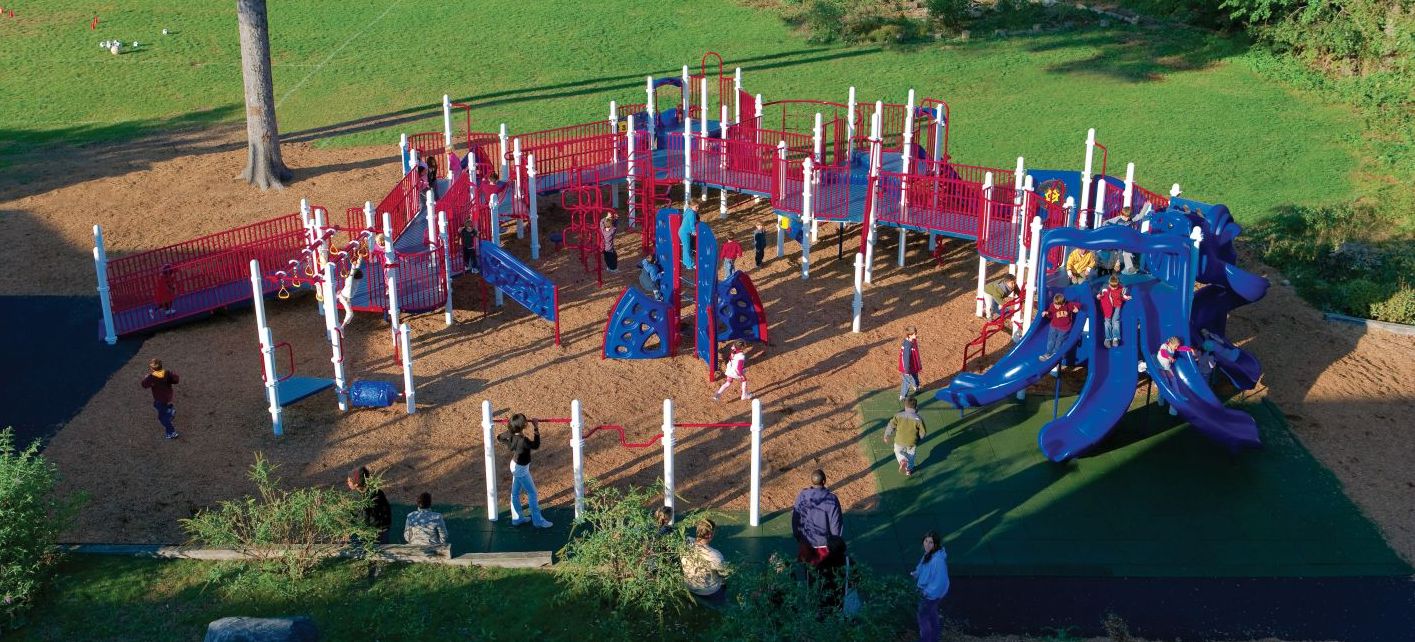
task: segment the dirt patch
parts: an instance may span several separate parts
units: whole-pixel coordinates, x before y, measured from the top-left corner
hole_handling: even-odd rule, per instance
[[[662,398],[675,398],[679,421],[745,421],[749,404],[736,401],[713,402],[704,366],[688,356],[647,362],[599,359],[605,315],[624,286],[635,280],[638,237],[627,233],[618,242],[625,269],[598,289],[571,252],[549,253],[539,267],[561,286],[563,347],[552,345],[550,325],[511,304],[483,315],[480,282],[469,275],[456,284],[456,323],[447,328],[440,314],[412,318],[420,412],[409,417],[399,408],[338,413],[329,394],[288,407],[284,439],[271,437],[251,313],[236,312],[156,335],[54,439],[47,453],[64,471],[66,490],[84,490],[94,498],[70,538],[82,542],[169,542],[181,539],[176,520],[194,509],[252,490],[243,475],[254,450],[269,454],[292,484],[337,484],[351,466],[367,465],[388,475],[393,500],[406,503],[426,489],[442,503],[483,504],[480,402],[489,399],[499,414],[514,411],[542,417],[566,416],[571,398],[583,401],[587,424],[623,424],[630,441],[645,441],[660,430]],[[958,370],[963,346],[980,325],[972,313],[976,255],[970,245],[949,241],[944,262],[931,261],[920,235],[912,235],[907,268],[894,267],[896,231],[883,233],[874,287],[867,289],[864,333],[849,334],[853,236],[844,238],[845,258],[839,260],[834,226],[824,225],[814,253],[810,280],[802,280],[795,260],[774,258],[750,273],[761,291],[771,324],[771,345],[750,361],[750,379],[766,410],[763,504],[769,510],[786,508],[817,466],[825,469],[848,510],[870,509],[877,493],[857,438],[856,402],[871,390],[894,386],[897,336],[906,324],[920,327],[926,386],[935,386]],[[230,180],[239,170],[243,149],[231,131],[222,138],[194,132],[130,172],[15,187],[18,198],[1,202],[0,239],[16,265],[46,265],[48,269],[0,271],[0,293],[92,293],[90,226],[102,222],[114,254],[154,247],[296,210],[301,196],[335,211],[381,197],[396,178],[396,162],[385,149],[325,150],[288,144],[284,151],[299,180],[283,192],[261,193]],[[1329,324],[1285,287],[1275,286],[1267,300],[1238,312],[1230,333],[1267,365],[1263,391],[1279,404],[1308,448],[1331,469],[1407,561],[1415,557],[1415,478],[1408,467],[1415,445],[1398,427],[1415,405],[1415,339]],[[686,504],[744,510],[747,500],[748,434],[740,430],[681,430],[676,477]],[[329,357],[312,299],[270,304],[270,322],[278,339],[293,343],[298,373],[326,376]],[[610,483],[651,483],[661,471],[660,449],[623,449],[611,433],[592,437],[586,449],[587,474]],[[347,330],[347,363],[354,378],[398,379],[385,322],[363,314]],[[177,420],[183,439],[164,443],[139,379],[151,357],[160,357],[183,376]],[[564,507],[571,499],[568,435],[565,427],[550,426],[534,467],[543,502]],[[746,241],[752,224],[772,222],[767,205],[736,197],[728,220],[717,221],[715,202],[705,208],[716,232]],[[544,232],[564,227],[564,215],[546,211]],[[84,166],[113,151],[76,150]],[[508,238],[510,250],[525,257],[527,243]]]

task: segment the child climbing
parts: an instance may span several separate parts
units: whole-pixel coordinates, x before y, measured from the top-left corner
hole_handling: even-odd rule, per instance
[[[1079,304],[1067,300],[1063,293],[1056,293],[1053,297],[1052,304],[1042,311],[1042,316],[1050,319],[1046,352],[1039,357],[1039,361],[1048,361],[1056,354],[1065,338],[1072,328],[1075,320],[1075,316],[1080,310]]]
[[[1118,277],[1113,275],[1109,279],[1106,287],[1097,295],[1103,315],[1105,336],[1104,347],[1111,348],[1119,345],[1121,336],[1120,315],[1123,304],[1132,298],[1122,285]]]
[[[695,243],[697,220],[697,213],[691,209],[685,209],[683,213],[678,233],[682,249],[681,260],[686,269],[691,270],[695,268],[694,260],[696,247]]]
[[[462,254],[464,262],[465,273],[479,273],[477,247],[479,233],[469,217],[459,231],[459,240],[462,246]]]
[[[983,291],[987,308],[987,319],[992,320],[998,317],[1006,300],[1016,296],[1019,292],[1018,283],[1015,275],[1009,274],[998,280],[986,285]]]
[[[1078,248],[1072,251],[1068,256],[1065,263],[1066,272],[1072,284],[1079,284],[1096,275],[1097,263],[1095,253],[1089,250]]]
[[[663,300],[662,283],[664,272],[658,262],[656,255],[651,254],[640,261],[641,274],[639,280],[640,287],[646,292],[653,295],[654,299],[659,301]]]
[[[363,273],[361,269],[362,259],[356,255],[351,264],[350,268],[336,297],[336,301],[344,311],[344,317],[339,326],[341,330],[350,322],[353,316],[352,297],[355,283],[363,278]]]
[[[603,257],[606,270],[611,273],[617,273],[618,258],[614,243],[617,232],[615,213],[611,211],[605,214],[599,223],[601,238],[603,246]]]
[[[748,392],[747,381],[745,372],[746,364],[745,344],[739,340],[731,343],[731,352],[724,369],[726,380],[718,389],[713,397],[715,401],[720,401],[722,394],[735,383],[740,382],[741,390],[741,400],[750,400],[752,395]]]

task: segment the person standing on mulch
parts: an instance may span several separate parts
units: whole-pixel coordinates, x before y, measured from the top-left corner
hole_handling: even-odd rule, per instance
[[[150,370],[149,374],[142,379],[141,386],[151,390],[153,401],[153,405],[157,413],[158,419],[165,432],[165,438],[169,440],[178,438],[180,434],[176,431],[173,421],[175,416],[174,395],[174,386],[179,383],[179,377],[174,371],[166,370],[160,359],[152,359],[149,364]]]
[[[743,247],[733,237],[729,236],[727,242],[722,245],[721,252],[721,256],[725,273],[724,280],[730,279],[736,270],[735,265],[735,261],[743,255]]]
[[[817,469],[812,474],[812,486],[804,489],[797,495],[792,514],[792,532],[798,543],[798,560],[816,567],[828,554],[828,541],[830,537],[841,537],[843,532],[842,513],[837,496],[826,488],[826,477],[823,470]]]
[[[901,386],[899,396],[901,402],[917,391],[919,384],[918,376],[922,369],[921,359],[918,348],[917,331],[913,325],[905,328],[905,336],[900,346],[898,366],[898,370],[901,374]]]
[[[611,273],[616,273],[618,258],[614,243],[617,232],[614,212],[609,212],[600,220],[600,231],[603,247],[603,256],[606,270]]]
[[[510,507],[513,526],[519,526],[531,521],[535,528],[551,528],[553,523],[543,518],[539,507],[537,491],[530,471],[531,451],[540,448],[540,438],[538,424],[535,420],[529,420],[522,414],[512,414],[508,422],[508,431],[496,437],[497,441],[507,446],[511,456],[510,468],[512,475],[511,498]],[[524,517],[520,510],[520,495],[526,493],[530,514],[529,518]],[[531,437],[527,438],[524,433],[527,422],[531,425]]]
[[[917,613],[917,620],[921,642],[934,642],[939,639],[941,631],[941,622],[939,608],[949,589],[950,584],[946,562],[946,554],[941,544],[942,540],[936,531],[929,531],[923,538],[922,546],[924,552],[915,570],[911,574],[914,579],[920,595]]]
[[[370,472],[367,467],[361,466],[352,470],[347,477],[346,482],[350,490],[368,496],[370,502],[364,509],[364,518],[367,525],[378,528],[377,543],[381,545],[389,543],[389,533],[392,523],[391,506],[384,492],[380,489],[375,489],[370,494],[367,480],[370,476]]]
[[[886,442],[892,441],[900,472],[906,476],[911,476],[915,468],[915,458],[918,442],[922,440],[927,433],[925,423],[917,413],[917,399],[910,397],[904,401],[904,410],[892,417],[886,427],[884,437]]]
[[[761,267],[764,261],[764,256],[767,245],[767,237],[761,224],[756,224],[753,235],[755,267]]]
[[[479,273],[477,246],[479,233],[470,217],[459,231],[459,238],[462,248],[462,254],[464,262],[464,273]]]

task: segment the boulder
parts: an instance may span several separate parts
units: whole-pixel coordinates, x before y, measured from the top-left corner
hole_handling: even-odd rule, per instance
[[[279,618],[225,617],[210,623],[203,642],[317,642],[320,638],[318,630],[312,620],[306,616]]]

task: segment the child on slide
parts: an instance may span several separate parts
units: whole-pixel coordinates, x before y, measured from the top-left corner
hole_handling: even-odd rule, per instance
[[[1172,368],[1180,353],[1186,353],[1195,354],[1193,348],[1183,345],[1178,336],[1172,336],[1158,348],[1157,359],[1161,368],[1161,374],[1170,385],[1175,384],[1175,376]]]
[[[1121,309],[1124,303],[1132,298],[1126,289],[1122,286],[1118,276],[1112,275],[1107,284],[1097,296],[1103,313],[1105,334],[1104,347],[1111,348],[1119,345],[1121,336],[1120,317]]]
[[[1042,316],[1050,319],[1048,333],[1046,353],[1039,357],[1039,361],[1047,361],[1055,355],[1067,335],[1071,330],[1075,321],[1075,316],[1081,311],[1078,303],[1068,301],[1063,293],[1056,293],[1053,297],[1052,303],[1041,312]]]
[[[722,394],[735,383],[740,383],[741,389],[741,400],[748,400],[752,398],[748,390],[745,372],[746,362],[745,344],[739,340],[731,343],[731,352],[725,370],[726,381],[722,384],[713,396],[714,401],[720,401]]]

